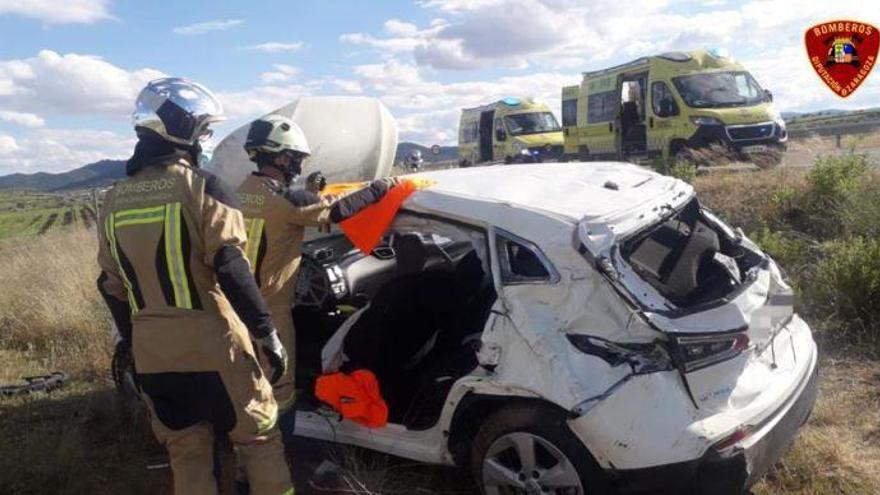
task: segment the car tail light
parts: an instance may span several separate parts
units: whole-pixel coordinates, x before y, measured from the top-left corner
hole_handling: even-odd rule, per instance
[[[573,346],[583,353],[595,356],[605,361],[612,367],[626,364],[630,366],[635,374],[649,373],[671,369],[672,365],[667,351],[661,346],[656,343],[627,343],[613,342],[603,338],[584,334],[565,334]]]
[[[747,438],[751,432],[751,427],[747,425],[743,425],[735,430],[734,432],[722,440],[713,445],[714,450],[718,452],[724,451],[724,450],[729,448]]]
[[[732,358],[737,356],[749,347],[749,337],[744,329],[733,333],[686,336],[679,336],[674,338],[678,357],[686,372],[697,370]]]

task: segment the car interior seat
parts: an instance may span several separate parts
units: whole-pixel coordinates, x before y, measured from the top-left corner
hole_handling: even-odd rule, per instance
[[[701,271],[706,270],[707,265],[711,264],[715,255],[720,249],[720,243],[718,234],[702,222],[696,222],[686,243],[678,256],[667,277],[665,284],[676,297],[682,300],[690,298],[700,285]]]
[[[409,275],[421,273],[424,269],[428,256],[427,248],[419,235],[415,233],[404,233],[394,237],[391,244],[396,256],[397,264],[397,271],[398,275]]]

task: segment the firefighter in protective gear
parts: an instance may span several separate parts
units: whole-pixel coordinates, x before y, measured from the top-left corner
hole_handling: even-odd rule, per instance
[[[304,133],[294,121],[281,115],[270,115],[252,123],[244,147],[252,161],[257,164],[258,170],[250,175],[237,190],[243,209],[248,231],[247,255],[258,285],[269,306],[283,344],[290,356],[294,356],[295,337],[291,310],[294,302],[295,290],[295,274],[300,261],[304,232],[307,226],[323,227],[331,222],[338,223],[352,216],[381,199],[390,188],[397,184],[397,179],[382,179],[333,202],[316,194],[326,182],[320,174],[311,174],[305,189],[292,189],[289,182],[302,173],[302,161],[310,155],[310,149]],[[294,366],[290,366],[287,373],[274,386],[275,397],[282,412],[290,408],[294,399]],[[290,414],[282,415],[282,434],[286,440],[293,432],[294,413],[291,409]]]
[[[421,151],[419,150],[412,150],[407,156],[405,162],[408,169],[414,172],[416,172],[420,170],[424,162]]]
[[[139,95],[133,121],[139,139],[126,170],[128,177],[109,190],[100,213],[98,262],[102,271],[97,283],[126,344],[131,346],[138,385],[149,409],[154,433],[169,453],[177,495],[217,494],[217,486],[213,471],[214,431],[228,434],[245,464],[254,494],[276,495],[293,492],[277,423],[277,410],[268,376],[277,380],[287,371],[287,358],[269,311],[243,256],[247,235],[236,197],[217,177],[197,167],[201,139],[210,134],[209,124],[222,119],[222,107],[213,94],[201,85],[178,78],[166,78],[150,82]],[[255,356],[255,344],[268,359],[270,367],[264,375]]]

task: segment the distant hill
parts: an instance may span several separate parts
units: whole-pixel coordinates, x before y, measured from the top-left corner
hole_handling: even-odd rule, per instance
[[[852,115],[856,115],[867,112],[875,112],[877,108],[868,108],[870,109],[854,110],[832,109],[827,109],[809,112],[782,112],[781,115],[784,120],[788,123],[795,123],[801,121],[807,121],[822,118],[829,118],[844,117]]]
[[[125,176],[125,162],[116,160],[103,160],[66,172],[54,174],[42,172],[31,174],[17,173],[0,177],[0,189],[28,189],[42,191],[50,191],[70,189],[80,189],[105,186]]]
[[[25,189],[41,191],[51,191],[84,189],[109,186],[115,181],[125,177],[125,162],[117,160],[103,160],[63,173],[53,174],[42,172],[31,174],[17,173],[0,177],[0,189]],[[457,158],[457,148],[453,146],[441,147],[439,155],[432,155],[430,148],[414,143],[405,142],[398,145],[395,163],[403,159],[407,154],[416,149],[420,150],[426,162],[453,160]]]

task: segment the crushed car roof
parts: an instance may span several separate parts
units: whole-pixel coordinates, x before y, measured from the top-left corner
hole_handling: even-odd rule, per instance
[[[439,211],[445,210],[437,196],[453,196],[478,202],[500,203],[553,215],[574,222],[583,220],[591,222],[614,221],[619,216],[635,210],[668,195],[690,195],[692,188],[686,183],[632,164],[615,162],[562,163],[530,164],[449,169],[416,174],[435,181],[434,185],[412,195],[404,205]],[[482,217],[476,208],[472,213],[475,218]]]

